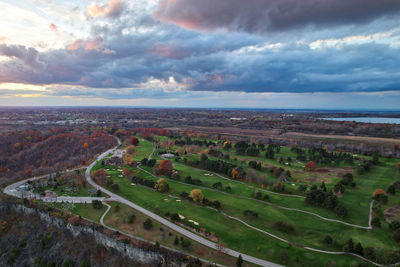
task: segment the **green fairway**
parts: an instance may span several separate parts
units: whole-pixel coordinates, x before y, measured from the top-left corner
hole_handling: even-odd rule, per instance
[[[326,181],[326,186],[329,191],[341,179],[338,175],[339,171],[351,171],[353,167],[343,163],[336,167],[326,166],[320,168],[328,168],[328,172],[316,173],[304,171],[304,163],[295,161],[289,166],[261,157],[238,156],[231,150],[231,158],[224,160],[242,167],[245,171],[249,171],[248,161],[253,160],[272,166],[282,167],[294,174],[284,184],[287,189],[284,193],[273,192],[272,188],[262,187],[258,184],[235,180],[224,174],[218,175],[212,172],[195,168],[184,163],[182,159],[174,163],[173,168],[180,177],[174,179],[164,176],[156,177],[136,168],[123,166],[132,172],[133,176],[157,182],[160,178],[166,179],[170,188],[169,192],[162,194],[151,188],[135,184],[118,170],[123,167],[104,166],[113,183],[118,185],[120,191],[115,193],[161,216],[170,219],[171,214],[177,213],[184,218],[180,223],[195,232],[200,230],[210,236],[212,240],[222,242],[232,249],[257,257],[285,264],[289,263],[293,266],[304,264],[323,265],[330,259],[335,261],[338,266],[346,266],[350,263],[361,261],[355,257],[342,255],[331,255],[310,251],[283,242],[259,231],[265,231],[300,245],[328,251],[340,251],[348,239],[352,238],[355,243],[360,242],[363,247],[377,247],[384,251],[393,251],[398,247],[392,238],[386,222],[381,219],[381,228],[367,230],[352,226],[344,223],[356,224],[364,227],[368,226],[369,210],[373,191],[378,188],[386,190],[389,185],[400,178],[399,173],[396,169],[396,159],[380,159],[381,163],[362,175],[355,175],[356,188],[348,187],[338,200],[348,209],[348,216],[344,218],[337,217],[334,212],[326,209],[307,205],[304,200],[304,193],[298,191],[298,184],[306,184],[310,186],[314,183],[307,177],[317,176],[315,184],[320,185],[320,181]],[[182,192],[190,193],[194,189],[201,189],[205,197],[211,201],[219,201],[221,205],[220,212],[204,205],[200,205],[181,197]],[[133,159],[138,160],[149,157],[154,148],[152,142],[141,139]],[[278,155],[282,157],[297,157],[289,148],[283,146]],[[382,209],[395,205],[400,201],[400,194],[389,196],[389,202]],[[293,226],[294,230],[289,232],[281,231],[274,225],[278,222]],[[255,171],[276,183],[277,179],[264,169]],[[256,190],[269,197],[265,201],[254,199],[252,195]],[[184,156],[193,162],[200,159],[200,154],[188,154]],[[161,148],[154,150],[152,157],[158,161],[162,160],[158,151],[166,151]],[[258,218],[253,219],[245,215],[246,210],[257,212]],[[326,235],[330,235],[334,241],[332,245],[326,245],[323,240]],[[199,185],[190,184],[184,179],[189,176],[194,180],[201,181]],[[233,216],[260,230],[253,229],[242,223],[226,216]],[[154,169],[142,165],[143,170],[152,173]],[[329,221],[329,219],[339,220],[346,223]],[[98,163],[93,170],[100,168]],[[180,148],[175,145],[172,150]],[[216,190],[215,183],[220,184]],[[214,160],[218,159],[210,156]]]

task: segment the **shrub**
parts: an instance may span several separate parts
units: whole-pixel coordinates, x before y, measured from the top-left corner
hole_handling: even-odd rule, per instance
[[[148,218],[148,219],[145,220],[143,224],[144,229],[149,230],[151,229],[153,225],[152,224],[152,220]]]
[[[93,200],[92,203],[93,208],[96,209],[102,209],[102,205],[103,206],[101,202],[102,201],[97,200]]]
[[[281,221],[278,221],[274,223],[273,227],[278,230],[282,232],[289,233],[290,233],[294,232],[294,228],[293,225],[289,224],[286,223]]]
[[[354,243],[352,239],[353,238],[350,238],[343,247],[343,251],[346,252],[352,252],[350,253],[354,252]]]
[[[389,229],[392,231],[394,231],[400,228],[400,222],[398,221],[394,221],[389,224]]]
[[[372,219],[371,224],[373,227],[379,228],[381,227],[381,223],[379,218],[377,217],[376,217]]]
[[[120,210],[120,206],[118,205],[116,205],[114,211],[116,213],[118,213]]]
[[[395,242],[399,243],[400,241],[400,229],[395,230],[392,234],[392,237]]]
[[[128,222],[130,224],[132,224],[136,218],[135,214],[131,214],[129,217]]]
[[[111,185],[111,187],[112,191],[117,192],[121,191],[120,190],[119,185],[114,183],[114,184]]]
[[[242,213],[247,217],[253,219],[257,219],[258,217],[258,213],[250,210],[246,210]]]
[[[186,239],[182,239],[181,243],[182,247],[187,249],[188,248],[189,248],[191,244],[190,240]]]
[[[330,235],[326,235],[323,241],[324,243],[328,245],[332,245],[333,243],[333,239]]]
[[[172,214],[171,219],[174,221],[178,221],[179,222],[181,220],[178,214],[177,213],[173,213],[175,214]]]

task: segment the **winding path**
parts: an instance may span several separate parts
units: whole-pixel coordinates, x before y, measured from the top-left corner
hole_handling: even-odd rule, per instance
[[[90,202],[94,200],[109,201],[116,201],[129,206],[177,232],[203,245],[217,250],[217,244],[209,240],[197,235],[190,231],[173,223],[154,213],[141,207],[126,199],[100,186],[93,181],[90,175],[91,169],[100,161],[106,157],[109,153],[113,153],[121,144],[120,140],[116,137],[118,145],[106,151],[99,156],[87,168],[85,172],[85,177],[88,183],[95,188],[110,196],[110,198],[74,197],[42,198],[40,199],[46,202],[70,202],[77,203]],[[352,255],[357,257],[376,266],[383,266],[359,255],[345,252],[337,252],[321,250],[296,244],[273,234],[250,225],[238,218],[222,213],[220,213],[229,218],[235,220],[245,225],[250,228],[260,232],[281,241],[304,249],[316,252],[334,255]],[[227,248],[222,252],[234,257],[242,256],[243,260],[262,266],[281,267],[281,265],[277,264],[232,250],[232,249]],[[30,197],[25,194],[26,193],[16,189],[21,185],[29,181],[37,180],[50,177],[53,174],[49,174],[20,181],[8,186],[4,189],[4,193],[10,195],[21,198],[22,197]],[[338,222],[346,224],[350,226],[367,229],[371,229],[371,218],[373,204],[373,200],[370,205],[369,227],[358,226],[350,224],[337,220],[325,218],[317,214],[311,212],[283,207],[279,207],[282,208],[307,213],[311,215],[317,216],[325,220]],[[100,219],[101,224],[105,227],[116,231],[118,231],[104,224],[104,219],[111,207],[111,206],[105,203],[107,209]],[[303,196],[281,194],[265,190],[263,190],[271,193],[281,195],[295,197],[301,197]],[[215,173],[214,174],[224,179],[230,180],[230,179]],[[154,148],[149,157],[150,159],[155,150]],[[36,194],[31,193],[31,197],[36,197]],[[73,171],[77,169],[67,170],[67,172]],[[142,170],[147,172],[147,171],[140,168]],[[203,171],[205,170],[197,169]]]
[[[368,226],[365,226],[353,224],[340,220],[327,218],[320,215],[316,213],[299,209],[294,208],[290,208],[274,204],[270,202],[266,201],[259,200],[248,197],[242,196],[236,196],[243,199],[254,200],[277,208],[286,210],[299,212],[314,216],[326,221],[334,222],[346,225],[351,227],[369,230],[373,228],[371,224],[372,220],[372,211],[374,200],[371,201],[369,211]],[[217,173],[208,171],[190,166],[190,168],[205,172],[211,173],[225,180],[242,184],[246,185],[248,187],[253,188],[257,190],[261,190],[269,193],[278,195],[286,197],[292,197],[305,198],[305,197],[297,195],[282,194],[260,188],[256,188],[247,184],[243,182],[230,179],[221,175]],[[207,187],[201,186],[197,186],[204,188],[208,190],[215,191],[227,195],[233,195],[222,191]],[[141,170],[154,177],[156,177],[153,174],[142,168],[138,167]],[[176,180],[167,178],[168,179],[181,184],[187,185],[187,184]],[[173,163],[180,166],[186,166],[181,164]],[[149,157],[154,153],[154,149]],[[162,157],[160,158],[167,159]]]
[[[181,234],[205,246],[209,247],[213,249],[217,249],[217,244],[209,240],[197,235],[190,231],[173,223],[154,213],[141,207],[122,197],[100,186],[93,181],[90,175],[91,169],[100,161],[110,153],[112,153],[119,147],[121,143],[117,137],[118,145],[113,148],[108,150],[99,156],[95,161],[90,164],[86,170],[85,175],[86,179],[90,185],[106,194],[110,196],[113,201],[117,201],[128,206],[129,206],[164,225]],[[282,265],[277,264],[261,259],[248,255],[226,248],[223,252],[236,258],[242,255],[243,260],[259,265],[264,266],[277,267],[281,267]]]

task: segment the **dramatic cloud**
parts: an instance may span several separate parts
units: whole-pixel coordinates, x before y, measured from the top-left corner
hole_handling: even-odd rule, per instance
[[[102,5],[97,4],[93,3],[87,6],[87,13],[92,17],[106,16],[113,17],[118,16],[121,12],[123,8],[123,5],[122,0],[109,0],[106,4]]]
[[[364,0],[345,1],[341,0],[278,0],[225,0],[211,1],[175,0],[99,1],[86,7],[85,1],[71,0],[60,6],[54,2],[40,1],[40,8],[33,5],[26,8],[0,3],[1,8],[8,10],[0,19],[0,32],[8,38],[0,41],[0,91],[0,96],[11,97],[17,94],[26,98],[40,95],[52,101],[57,98],[81,99],[82,103],[92,100],[119,101],[114,103],[129,104],[131,100],[146,99],[145,103],[162,103],[192,105],[201,100],[202,106],[213,105],[260,106],[272,102],[282,106],[288,101],[305,103],[307,99],[328,105],[340,101],[348,103],[348,98],[374,100],[373,94],[386,94],[389,90],[393,99],[399,99],[400,85],[400,29],[396,13],[399,9],[400,2],[387,0],[376,1]],[[15,31],[6,31],[8,21],[17,26]],[[384,95],[385,101],[389,102],[390,96]],[[331,96],[335,101],[323,101]],[[182,27],[163,22],[174,22]],[[71,16],[63,10],[73,11]],[[27,86],[34,86],[30,93]],[[362,99],[361,94],[370,94]],[[357,5],[364,6],[358,10]]]
[[[276,31],[296,28],[308,25],[315,25],[346,24],[366,22],[377,18],[386,15],[400,12],[400,1],[396,0],[303,0],[278,0],[274,1],[270,0],[200,0],[160,0],[157,10],[154,12],[154,16],[162,21],[174,23],[183,27],[195,30],[203,30],[208,31],[221,29],[231,31],[242,31],[254,33],[264,33],[270,31]]]

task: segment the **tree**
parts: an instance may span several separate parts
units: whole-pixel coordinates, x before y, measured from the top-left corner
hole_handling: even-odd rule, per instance
[[[327,189],[325,184],[324,181],[322,182],[320,187],[322,191],[327,192]]]
[[[333,239],[330,235],[326,235],[323,241],[328,245],[332,245],[333,243]]]
[[[346,243],[343,248],[343,251],[348,252],[354,252],[354,243],[351,237]]]
[[[358,242],[354,248],[354,251],[355,253],[360,255],[363,256],[363,248],[360,242]]]
[[[139,145],[139,141],[138,138],[134,137],[136,136],[131,136],[130,139],[130,143],[134,146],[138,146]]]
[[[104,169],[101,169],[94,171],[91,175],[93,179],[97,184],[101,185],[105,185],[107,180],[107,173]]]
[[[376,189],[373,193],[373,199],[384,204],[386,204],[388,202],[388,198],[386,192],[384,190],[380,189]]]
[[[381,227],[381,223],[379,218],[378,217],[374,217],[371,222],[371,225],[376,228],[380,228]]]
[[[195,189],[190,192],[190,198],[192,198],[194,202],[201,203],[203,201],[204,197],[204,196],[201,190],[199,189]]]
[[[156,190],[161,193],[168,192],[169,190],[169,186],[165,179],[159,179],[156,184],[155,187]]]
[[[315,170],[318,166],[314,161],[310,161],[305,164],[305,169],[309,171],[311,171]]]
[[[237,267],[241,267],[243,263],[243,260],[241,254],[240,254],[237,259],[236,264]]]
[[[132,156],[130,154],[126,154],[123,156],[123,160],[124,164],[127,164],[128,165],[132,163],[133,161]]]
[[[400,229],[398,229],[394,231],[392,235],[393,240],[398,243],[400,243]]]
[[[126,146],[126,150],[125,148],[127,154],[130,155],[135,155],[136,151],[136,147],[132,145],[127,147]]]
[[[162,160],[155,166],[154,166],[153,170],[154,174],[159,175],[164,175],[173,171],[173,163],[169,160]]]
[[[134,221],[136,217],[135,214],[131,214],[129,217],[128,222],[130,224],[132,224]]]
[[[84,148],[87,149],[88,149],[89,145],[86,141],[83,145]]]
[[[101,202],[102,201],[97,200],[93,200],[92,203],[93,208],[96,209],[102,209],[102,205],[103,206]]]
[[[152,220],[148,218],[144,221],[143,225],[144,229],[149,230],[152,228]]]

